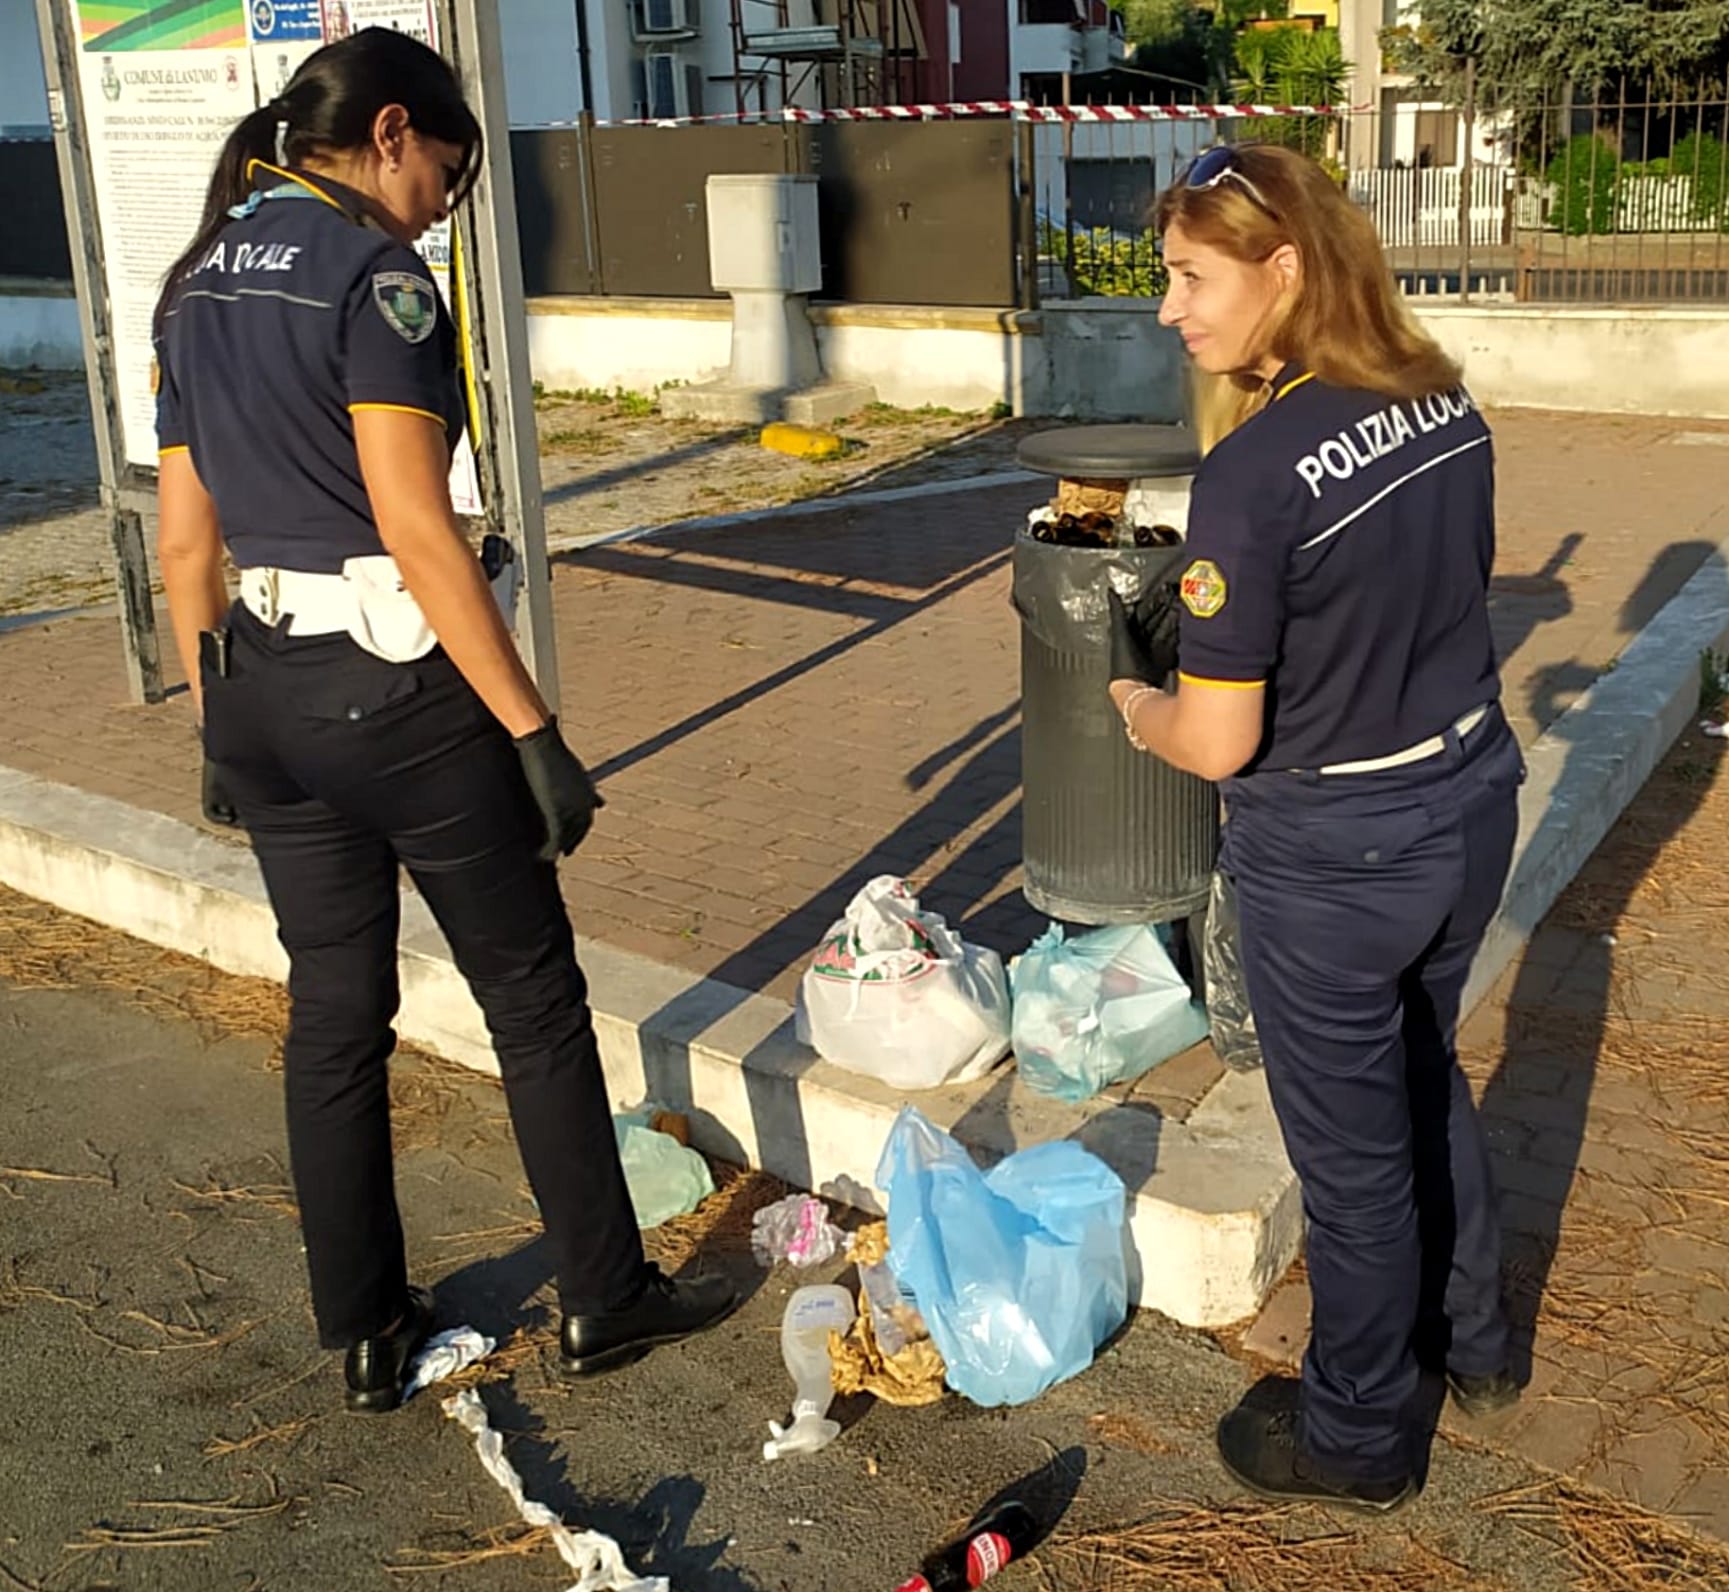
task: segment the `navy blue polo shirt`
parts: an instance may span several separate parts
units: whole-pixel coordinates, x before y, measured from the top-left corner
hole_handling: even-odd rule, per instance
[[[230,221],[181,287],[158,341],[158,442],[163,453],[186,447],[215,504],[230,552],[238,567],[272,566],[323,573],[337,572],[347,558],[383,552],[358,461],[352,415],[367,408],[407,409],[439,421],[453,449],[463,430],[464,408],[457,378],[455,332],[423,259],[372,223],[358,194],[325,178],[259,169],[257,192],[278,191],[243,218]]]
[[[1303,769],[1388,755],[1432,737],[1474,708],[1500,696],[1486,598],[1494,553],[1493,464],[1490,430],[1463,389],[1408,401],[1331,386],[1290,366],[1273,382],[1274,401],[1214,447],[1195,476],[1181,581],[1181,678],[1204,684],[1266,684],[1268,725],[1258,755],[1245,771]]]

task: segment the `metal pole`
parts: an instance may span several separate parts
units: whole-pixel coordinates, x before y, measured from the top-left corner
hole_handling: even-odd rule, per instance
[[[1078,296],[1074,259],[1076,249],[1072,181],[1074,131],[1072,121],[1064,119],[1061,129],[1062,137],[1064,220],[1064,243],[1062,261],[1068,286],[1068,295],[1071,299]],[[1065,108],[1071,104],[1072,88],[1070,73],[1066,69],[1062,75],[1061,100]]]
[[[1023,119],[1017,123],[1017,178],[1021,268],[1020,309],[1033,310],[1039,307],[1039,244],[1036,224],[1034,123]]]
[[[132,701],[155,704],[166,700],[142,516],[121,501],[122,484],[127,476],[114,361],[114,348],[103,251],[77,65],[77,47],[71,36],[71,8],[50,0],[36,0],[37,19],[68,232],[99,471],[101,504],[107,515],[115,558],[125,666]]]
[[[1475,56],[1467,55],[1465,63],[1462,133],[1464,144],[1461,171],[1461,187],[1458,211],[1460,255],[1460,280],[1459,299],[1462,304],[1470,303],[1471,229],[1474,169],[1474,144],[1476,113]]]
[[[550,581],[526,331],[526,320],[499,25],[495,0],[439,0],[443,37],[486,138],[486,158],[472,198],[460,216],[462,289],[470,309],[471,358],[479,409],[479,432],[475,442],[488,528],[509,540],[522,572],[513,627],[517,646],[550,709],[558,711],[559,693]]]
[[[576,0],[575,10],[577,29],[579,79],[582,98],[582,113],[593,115],[594,105],[591,66],[591,47],[587,9],[589,0]]]

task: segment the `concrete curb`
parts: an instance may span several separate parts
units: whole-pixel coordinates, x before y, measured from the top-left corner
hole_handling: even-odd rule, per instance
[[[1512,871],[1502,905],[1473,967],[1464,998],[1465,1010],[1473,1008],[1497,981],[1638,792],[1660,760],[1697,715],[1701,652],[1729,646],[1729,544],[1726,540],[1636,637],[1616,661],[1526,752],[1528,776],[1521,794],[1521,822]]]
[[[686,532],[715,530],[779,519],[911,500],[1051,479],[1036,472],[1014,469],[904,486],[810,498],[768,508],[634,527],[587,537],[564,534],[548,536],[548,553],[555,555],[665,537]]]
[[[1221,1324],[1250,1315],[1293,1257],[1300,1238],[1300,1208],[1260,1077],[1229,1076],[1183,1125],[1103,1101],[1073,1108],[1032,1094],[1006,1069],[974,1085],[920,1093],[918,1106],[987,1163],[1021,1145],[1072,1135],[1114,1165],[1130,1188],[1138,1302],[1196,1327]],[[621,1104],[650,1096],[691,1111],[694,1140],[710,1152],[765,1168],[806,1189],[833,1186],[843,1177],[869,1189],[881,1146],[903,1098],[885,1087],[833,1067],[796,1042],[788,1003],[676,970],[597,942],[581,941],[609,1092]],[[178,821],[17,771],[0,769],[0,881],[54,905],[238,974],[282,980],[287,967],[251,852]],[[401,946],[402,1007],[398,1027],[403,1038],[477,1070],[497,1072],[483,1022],[422,900],[405,892]]]
[[[1030,1143],[1071,1136],[1105,1158],[1130,1188],[1135,1301],[1193,1327],[1218,1326],[1253,1314],[1301,1244],[1301,1204],[1260,1075],[1227,1075],[1183,1124],[1103,1101],[1072,1108],[1031,1094],[1008,1069],[976,1084],[918,1094],[916,1104],[986,1161]],[[822,1061],[795,1041],[788,1004],[586,940],[581,943],[610,1095],[621,1103],[649,1096],[692,1111],[695,1142],[711,1152],[762,1167],[804,1188],[873,1183],[877,1154],[902,1097]],[[1729,640],[1729,544],[1724,545],[1655,618],[1604,677],[1526,753],[1531,773],[1521,798],[1521,837],[1507,894],[1468,985],[1467,1008],[1488,991],[1694,714],[1700,652]],[[65,909],[240,974],[282,979],[286,963],[250,852],[173,819],[0,767],[0,882]],[[466,1066],[497,1072],[482,1021],[422,901],[403,895],[401,1035]]]

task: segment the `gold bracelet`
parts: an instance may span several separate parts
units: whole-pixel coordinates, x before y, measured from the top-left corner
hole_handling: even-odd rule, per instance
[[[1121,711],[1126,737],[1132,748],[1143,753],[1150,750],[1136,733],[1133,724],[1133,715],[1136,707],[1140,700],[1147,696],[1159,694],[1159,688],[1149,685],[1144,685],[1131,692],[1124,700]]]

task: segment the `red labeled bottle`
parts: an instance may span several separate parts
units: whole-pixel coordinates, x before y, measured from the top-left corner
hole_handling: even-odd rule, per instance
[[[969,1529],[966,1535],[938,1550],[924,1561],[920,1572],[904,1583],[896,1592],[963,1592],[980,1586],[1012,1562],[1026,1556],[1037,1535],[1037,1525],[1030,1511],[1018,1501],[1007,1501]]]

